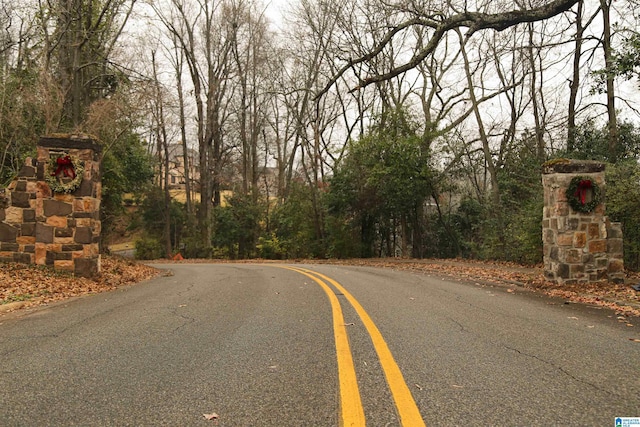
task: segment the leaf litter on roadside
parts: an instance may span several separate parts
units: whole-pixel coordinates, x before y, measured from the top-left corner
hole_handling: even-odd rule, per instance
[[[53,270],[49,267],[10,263],[6,264],[0,264],[0,304],[5,304],[17,301],[26,301],[25,307],[61,300],[72,297],[112,290],[125,285],[129,285],[143,281],[159,275],[160,271],[151,267],[118,257],[103,256],[101,260],[101,273],[95,278],[74,277],[73,273]]]
[[[605,282],[569,285],[561,285],[546,281],[540,267],[533,268],[507,262],[463,260],[419,259],[394,259],[308,260],[313,263],[344,264],[359,266],[371,266],[420,272],[425,274],[436,275],[444,280],[453,278],[466,280],[482,287],[498,285],[516,285],[530,290],[543,292],[550,296],[564,299],[566,304],[570,301],[589,305],[595,308],[608,308],[627,316],[640,317],[640,293],[628,285]],[[27,306],[58,300],[74,296],[114,289],[119,286],[135,283],[159,275],[158,270],[130,261],[115,257],[103,257],[102,262],[103,271],[97,280],[84,279],[40,267],[11,264],[0,265],[0,305],[15,301],[28,301]],[[628,273],[628,279],[637,282],[640,278],[640,273]],[[211,262],[206,260],[197,260],[193,262]],[[191,262],[185,260],[178,263]]]
[[[601,282],[582,284],[557,284],[546,280],[541,267],[529,267],[510,262],[451,259],[402,259],[391,258],[383,259],[334,260],[326,261],[314,260],[315,263],[342,264],[361,266],[370,266],[421,272],[425,274],[434,275],[443,280],[452,279],[464,279],[481,287],[497,285],[517,285],[529,290],[542,292],[552,297],[557,297],[565,300],[602,308],[608,308],[623,314],[640,317],[640,293],[628,285],[608,282]],[[629,272],[628,280],[636,282],[640,279],[640,273]]]

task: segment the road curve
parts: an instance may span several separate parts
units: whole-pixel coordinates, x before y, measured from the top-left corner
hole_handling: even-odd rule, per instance
[[[42,309],[0,317],[0,426],[62,425],[203,426],[320,426],[359,425],[377,426],[460,425],[550,425],[589,426],[614,425],[615,416],[640,416],[640,350],[638,325],[628,326],[609,311],[559,303],[536,295],[443,280],[437,277],[365,267],[319,265],[227,264],[167,264],[174,274],[105,294],[99,294]],[[340,363],[350,364],[356,381],[347,404],[341,392],[346,387],[339,372]],[[414,406],[418,418],[406,418],[401,401]],[[345,338],[350,357],[341,359],[336,350]],[[360,401],[361,414],[349,419],[349,410]],[[218,414],[218,420],[206,420],[202,414]]]

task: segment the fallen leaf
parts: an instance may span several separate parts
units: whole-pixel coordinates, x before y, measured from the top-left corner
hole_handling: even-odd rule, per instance
[[[625,325],[628,327],[632,327],[635,325],[628,323]]]
[[[210,413],[212,414],[203,414],[204,418],[208,420],[217,420],[219,417],[219,415],[215,413]]]
[[[514,290],[512,289],[507,289],[507,292],[510,293],[514,293]]]

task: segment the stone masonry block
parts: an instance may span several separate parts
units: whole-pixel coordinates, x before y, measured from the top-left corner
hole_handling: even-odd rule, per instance
[[[50,216],[46,218],[46,224],[57,228],[66,228],[67,226],[67,218],[62,216],[56,216],[58,215],[54,216]]]
[[[613,223],[613,222],[607,224],[607,234],[609,238],[613,238],[617,239],[618,238],[622,239],[623,238],[623,234],[622,230],[621,223]]]
[[[98,256],[100,252],[99,249],[99,245],[97,244],[88,244],[83,246],[83,253],[84,257],[89,258],[93,258]]]
[[[84,179],[83,180],[78,189],[75,190],[74,195],[74,196],[79,197],[91,197],[93,194],[93,184],[90,180]]]
[[[32,263],[32,258],[31,254],[25,253],[14,253],[13,256],[13,261],[17,263],[21,263],[28,264]]]
[[[543,235],[544,243],[547,244],[553,244],[555,241],[555,233],[553,230],[549,229],[543,231]]]
[[[74,244],[75,242],[73,237],[55,237],[54,239],[54,243],[62,245]]]
[[[575,276],[576,274],[580,274],[585,272],[585,266],[582,264],[574,264],[570,266],[570,268],[572,276]]]
[[[33,209],[24,209],[23,212],[23,221],[26,223],[34,222],[36,221],[36,217],[35,210]]]
[[[15,252],[19,250],[19,245],[16,243],[0,242],[0,251],[5,252]]]
[[[84,199],[78,199],[80,198],[73,200],[73,211],[74,213],[81,212],[85,212],[85,206]]]
[[[95,258],[78,258],[74,259],[74,272],[76,276],[85,277],[93,277],[97,275],[100,271],[100,256]]]
[[[560,246],[571,246],[573,245],[574,237],[574,233],[561,233],[563,234],[558,234],[556,241],[557,245]]]
[[[74,197],[73,195],[65,193],[55,193],[53,196],[54,200],[61,202],[65,202],[71,205],[73,203]]]
[[[74,261],[72,260],[55,260],[53,264],[55,269],[60,270],[64,270],[72,272],[74,271]]]
[[[67,252],[82,251],[84,247],[84,245],[78,244],[64,244],[62,247],[62,251]]]
[[[5,217],[4,222],[11,224],[20,224],[24,221],[23,217],[23,213],[24,209],[18,207],[10,206],[5,209]]]
[[[19,233],[23,236],[31,236],[35,237],[35,232],[36,224],[37,223],[34,222],[30,223],[23,223],[21,227],[21,233]]]
[[[624,272],[624,265],[622,260],[620,259],[612,259],[609,261],[608,268],[608,272],[609,274],[620,273]]]
[[[55,234],[54,234],[56,238],[63,237],[73,237],[73,229],[69,228],[56,228],[55,230]]]
[[[46,244],[36,242],[35,247],[35,263],[38,265],[45,265],[46,263],[46,255],[47,251]]]
[[[17,228],[5,223],[0,223],[0,242],[15,243],[18,235],[18,230]]]
[[[575,232],[573,238],[573,246],[576,248],[583,248],[586,246],[587,238],[586,234],[583,232]]]
[[[47,243],[53,243],[54,233],[54,228],[50,226],[40,223],[36,223],[36,242]]]
[[[47,183],[42,181],[38,181],[36,193],[38,198],[46,198],[51,197],[52,193],[51,189]]]
[[[19,173],[19,176],[29,178],[35,178],[36,176],[36,169],[34,166],[30,165],[23,165]]]
[[[559,278],[568,279],[570,278],[570,267],[568,264],[562,263],[558,265],[557,275]]]
[[[90,227],[77,227],[76,230],[75,234],[74,239],[76,243],[84,244],[88,244],[92,243],[93,239],[93,233]]]
[[[593,240],[600,239],[601,237],[599,224],[595,223],[590,223],[588,226],[588,236],[589,240]]]
[[[588,249],[589,253],[602,253],[606,252],[607,248],[607,241],[605,240],[593,240],[588,243]]]
[[[43,207],[44,205],[44,214],[46,217],[57,216],[66,216],[72,213],[72,206],[69,202],[54,200],[44,200]]]
[[[621,257],[623,253],[623,239],[607,239],[607,252],[612,255]]]
[[[20,236],[16,238],[16,243],[24,245],[27,244],[34,244],[36,239],[35,240],[35,236]]]
[[[566,251],[564,261],[567,263],[573,264],[580,263],[582,260],[582,254],[581,250],[577,249],[571,249]]]

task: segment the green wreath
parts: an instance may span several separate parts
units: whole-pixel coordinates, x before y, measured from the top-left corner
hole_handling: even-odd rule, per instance
[[[572,179],[566,191],[566,197],[570,205],[574,211],[584,213],[591,213],[601,202],[601,192],[599,187],[593,179],[581,176],[577,176]],[[591,190],[592,196],[590,201],[585,200],[588,190]]]
[[[45,179],[52,190],[57,193],[70,193],[76,190],[80,185],[83,179],[84,163],[75,156],[71,156],[66,153],[62,153],[58,156],[52,156],[48,164],[48,168],[45,174]]]

